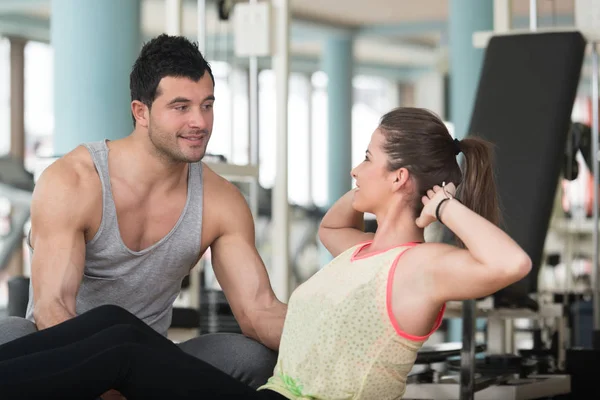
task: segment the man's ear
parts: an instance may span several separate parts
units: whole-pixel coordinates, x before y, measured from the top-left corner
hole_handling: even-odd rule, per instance
[[[409,181],[410,177],[410,172],[405,168],[399,168],[394,172],[393,177],[393,191],[396,191],[406,187]]]
[[[149,110],[147,106],[143,103],[137,100],[133,100],[131,104],[132,113],[136,121],[136,126],[148,127],[149,123]]]

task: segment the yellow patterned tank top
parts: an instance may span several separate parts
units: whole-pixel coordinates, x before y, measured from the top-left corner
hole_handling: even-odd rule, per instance
[[[293,400],[318,399],[326,400],[351,399],[384,400],[401,398],[405,392],[407,375],[412,368],[418,351],[426,340],[441,324],[445,307],[441,309],[432,331],[426,336],[412,336],[401,331],[391,311],[391,292],[394,272],[399,256],[417,243],[408,243],[383,252],[369,254],[362,256],[357,253],[372,242],[366,242],[353,247],[340,255],[294,291],[289,300],[287,314],[280,345],[278,360],[272,377],[258,390],[269,389]]]

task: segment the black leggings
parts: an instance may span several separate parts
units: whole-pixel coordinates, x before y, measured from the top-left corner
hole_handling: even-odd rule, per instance
[[[31,334],[0,346],[0,399],[94,399],[111,389],[116,389],[129,400],[158,398],[163,399],[239,399],[280,400],[285,398],[272,390],[256,391],[214,367],[184,352],[168,339],[159,334],[132,314],[117,306],[101,306],[56,326]]]

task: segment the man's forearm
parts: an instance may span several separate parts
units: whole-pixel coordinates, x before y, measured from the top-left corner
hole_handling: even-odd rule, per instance
[[[68,310],[68,308],[58,301],[54,301],[50,303],[36,305],[34,311],[34,317],[37,328],[40,330],[48,328],[75,317],[75,314]]]
[[[276,300],[275,300],[273,304],[266,308],[257,311],[251,320],[250,324],[252,328],[252,333],[248,335],[253,337],[272,350],[278,351],[280,343],[284,323],[287,310],[287,305]]]
[[[286,315],[287,311],[287,305],[282,303],[271,313],[271,320],[265,325],[267,325],[264,329],[266,332],[264,341],[265,345],[274,350],[278,352],[280,343]]]

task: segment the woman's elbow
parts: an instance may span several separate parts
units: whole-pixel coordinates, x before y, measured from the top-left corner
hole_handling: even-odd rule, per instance
[[[328,248],[329,240],[331,236],[331,229],[322,226],[321,224],[318,230],[318,237],[321,243],[327,248]]]
[[[511,263],[511,268],[509,268],[511,279],[514,282],[518,281],[526,277],[531,271],[532,267],[532,263],[531,259],[526,252],[520,252]]]

